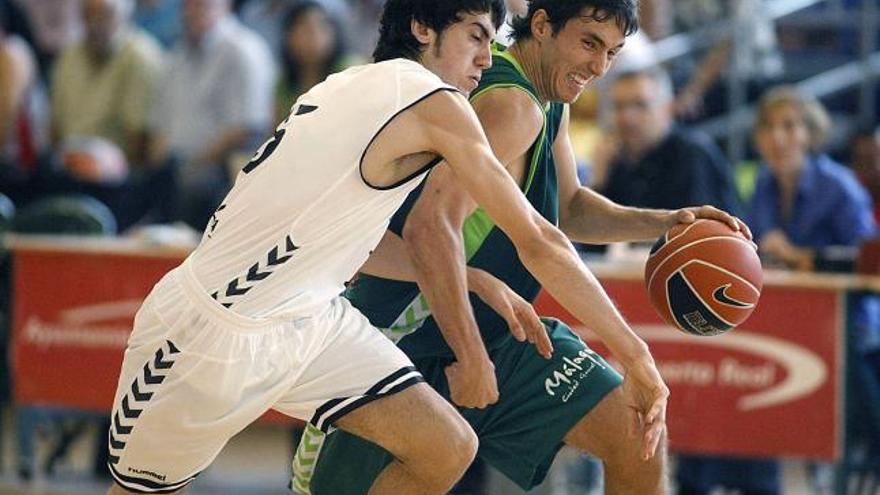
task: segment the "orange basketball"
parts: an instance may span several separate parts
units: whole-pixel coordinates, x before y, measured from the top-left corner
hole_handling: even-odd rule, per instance
[[[653,246],[645,268],[645,278],[650,301],[665,321],[687,333],[700,336],[718,335],[735,327],[747,319],[756,306],[762,289],[762,270],[755,245],[738,232],[718,221],[701,219],[691,224],[681,224],[671,227]]]

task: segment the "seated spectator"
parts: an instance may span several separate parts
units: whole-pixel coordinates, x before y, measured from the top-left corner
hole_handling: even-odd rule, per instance
[[[793,88],[779,87],[764,95],[759,105],[755,132],[755,139],[764,167],[759,173],[749,211],[750,225],[763,255],[791,269],[811,270],[826,263],[827,248],[837,246],[855,246],[863,239],[875,234],[876,228],[872,214],[873,208],[870,196],[850,170],[819,152],[830,124],[827,114],[817,101],[799,94]]]
[[[148,123],[148,111],[151,106],[161,65],[161,49],[153,38],[128,23],[133,7],[133,0],[82,0],[81,13],[85,30],[85,38],[64,50],[56,67],[51,88],[53,139],[56,144],[76,138],[99,137],[108,140],[123,150],[131,163],[141,163],[145,157]]]
[[[36,43],[36,39],[27,13],[21,6],[17,0],[0,0],[0,15],[4,20],[4,29],[7,34],[16,36],[22,39],[33,49]]]
[[[302,0],[249,0],[242,5],[238,15],[243,24],[263,36],[273,53],[276,60],[280,58],[284,49],[285,41],[285,32],[288,25],[285,20],[289,15],[291,9],[298,8]],[[345,19],[348,13],[348,7],[344,0],[308,0],[308,3],[317,2],[337,23]]]
[[[753,195],[748,207],[747,218],[764,261],[769,264],[804,271],[836,266],[836,254],[841,246],[853,247],[876,232],[870,197],[851,171],[820,152],[830,124],[827,114],[817,100],[798,94],[793,88],[781,87],[768,92],[761,98],[757,111],[754,137],[761,161]],[[691,457],[679,463],[678,479],[686,489],[684,493],[707,494],[717,485],[746,494],[779,494],[780,476],[778,461],[743,461],[733,462]],[[876,296],[860,297],[852,306],[851,318],[856,329],[853,336],[857,347],[866,355],[880,355],[880,330],[877,326],[880,309]],[[872,372],[877,377],[879,368]]]
[[[251,152],[257,141],[264,140],[271,126],[272,114],[272,87],[275,80],[275,70],[269,49],[261,37],[239,23],[230,11],[230,0],[183,0],[184,36],[170,54],[167,71],[162,79],[153,119],[156,138],[151,147],[151,162],[155,165],[177,163],[178,217],[200,231],[230,186],[229,164],[236,153]]]
[[[37,163],[37,159],[45,141],[44,116],[41,111],[37,62],[32,50],[22,38],[11,33],[11,19],[5,15],[9,12],[0,8],[0,192],[10,197],[14,203],[21,205],[30,199],[27,183]]]
[[[180,8],[181,0],[138,0],[132,19],[135,24],[152,35],[166,48],[173,46],[178,40],[181,33]]]
[[[82,31],[81,19],[78,10],[79,2],[68,0],[16,0],[23,9],[29,24],[33,31],[34,41],[33,47],[36,53],[42,76],[42,80],[49,82],[49,76],[50,70],[57,56],[69,45],[79,39]]]
[[[338,22],[323,6],[320,2],[313,0],[301,0],[290,10],[284,20],[284,44],[281,57],[282,63],[280,78],[276,90],[276,122],[286,118],[297,98],[316,84],[321,82],[329,75],[354,64],[355,60],[347,51],[343,33]]]
[[[593,187],[617,203],[632,206],[673,209],[695,205],[710,204],[735,214],[739,209],[730,169],[723,155],[709,138],[674,125],[672,114],[672,87],[668,76],[661,68],[650,68],[620,74],[611,84],[610,97],[613,113],[614,133],[611,139],[606,139],[594,155]]]
[[[819,152],[829,125],[827,114],[817,101],[800,95],[790,88],[783,87],[770,92],[763,97],[759,107],[755,138],[766,168],[759,173],[754,196],[749,208],[750,224],[762,255],[793,269],[806,270],[837,270],[851,268],[851,263],[841,263],[841,251],[853,253],[860,242],[878,234],[871,197],[852,171]],[[852,305],[854,330],[850,336],[857,352],[863,356],[871,374],[869,380],[875,382],[880,378],[880,299],[876,296],[863,296]],[[876,396],[877,390],[870,390],[871,396]]]

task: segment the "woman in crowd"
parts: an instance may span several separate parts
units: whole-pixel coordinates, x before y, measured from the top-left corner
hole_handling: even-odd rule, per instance
[[[828,115],[818,101],[799,93],[792,87],[776,87],[762,96],[757,109],[754,138],[761,159],[753,196],[747,210],[747,218],[765,265],[802,271],[851,269],[854,252],[860,242],[876,233],[871,198],[851,170],[836,162],[821,151],[830,126]],[[678,479],[684,495],[708,494],[715,484],[738,490],[745,495],[774,495],[780,493],[779,467],[777,461],[728,460],[688,457],[679,464]],[[851,318],[855,330],[850,336],[857,352],[865,359],[858,360],[860,385],[863,393],[876,393],[876,379],[880,374],[880,303],[876,296],[863,296],[853,304]],[[872,420],[866,420],[864,426],[870,426]]]
[[[282,65],[280,79],[276,88],[276,120],[280,121],[287,117],[291,107],[299,96],[331,74],[356,63],[353,57],[348,54],[340,25],[337,19],[333,18],[320,2],[313,0],[303,0],[290,9],[286,17],[283,26]]]

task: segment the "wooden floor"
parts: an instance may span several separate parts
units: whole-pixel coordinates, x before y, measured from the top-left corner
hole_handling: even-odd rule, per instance
[[[287,430],[273,426],[252,426],[230,441],[215,463],[190,486],[187,495],[290,495],[286,488],[290,451],[290,435]],[[110,482],[94,480],[90,474],[93,449],[91,442],[92,435],[86,435],[74,444],[72,454],[51,479],[39,474],[29,483],[19,480],[16,475],[11,414],[6,411],[0,424],[0,462],[0,495],[104,495]],[[564,465],[580,462],[576,453],[565,450],[543,485],[531,491],[529,495],[593,495],[576,486]],[[807,487],[804,465],[799,462],[786,462],[785,467],[785,495],[815,495],[814,491]],[[492,495],[524,495],[523,491],[497,473],[492,473],[490,485]],[[46,455],[46,439],[38,441],[38,457]]]

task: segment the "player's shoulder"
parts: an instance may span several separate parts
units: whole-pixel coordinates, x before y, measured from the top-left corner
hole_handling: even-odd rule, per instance
[[[396,58],[363,65],[358,73],[362,77],[370,77],[387,79],[390,85],[408,85],[418,82],[425,84],[437,86],[447,86],[437,75],[416,61],[404,58]]]
[[[538,133],[544,124],[544,116],[543,109],[528,92],[517,86],[498,88],[480,94],[478,98],[474,98],[471,102],[477,114],[483,122],[490,120],[501,123],[516,123],[516,127],[534,133]]]

